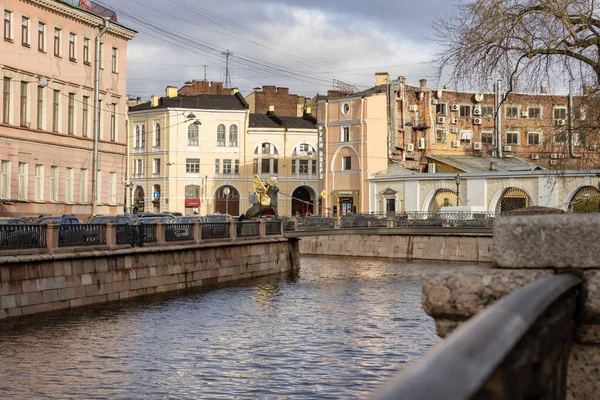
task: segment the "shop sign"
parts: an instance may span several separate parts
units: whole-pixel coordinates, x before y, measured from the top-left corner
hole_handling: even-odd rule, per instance
[[[352,196],[353,194],[353,192],[351,191],[339,191],[337,192],[338,196]]]
[[[186,198],[185,201],[185,207],[199,207],[200,205],[200,199],[194,198]]]
[[[318,148],[317,152],[318,158],[318,180],[324,180],[325,165],[324,152],[324,148],[325,135],[323,126],[318,126]]]
[[[88,1],[84,0],[61,0],[64,2],[73,6],[88,9],[86,10],[91,10],[91,7]]]

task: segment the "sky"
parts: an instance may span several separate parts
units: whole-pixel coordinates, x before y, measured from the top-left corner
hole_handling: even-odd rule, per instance
[[[419,79],[428,79],[428,87],[440,87],[445,83],[438,81],[433,63],[437,47],[432,26],[436,18],[445,17],[455,12],[453,0],[424,0],[413,2],[402,0],[191,0],[100,0],[96,2],[117,11],[118,22],[139,32],[127,45],[127,95],[147,99],[152,94],[163,95],[166,85],[181,87],[187,80],[203,80],[205,72],[208,81],[224,81],[226,56],[220,54],[228,50],[234,54],[229,58],[231,84],[247,96],[256,86],[271,85],[289,88],[291,93],[312,97],[318,93],[323,94],[332,87],[334,78],[364,89],[373,86],[375,72],[388,72],[393,78],[406,75],[408,83],[418,84]]]

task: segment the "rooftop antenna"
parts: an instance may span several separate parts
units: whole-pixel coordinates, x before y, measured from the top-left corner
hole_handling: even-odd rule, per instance
[[[206,83],[207,79],[207,65],[203,65],[204,69],[204,80]]]
[[[231,80],[229,68],[229,57],[233,55],[235,53],[233,53],[228,50],[225,52],[220,53],[225,56],[226,65],[225,68],[225,72],[224,87],[227,88],[231,88],[232,84],[231,85]]]

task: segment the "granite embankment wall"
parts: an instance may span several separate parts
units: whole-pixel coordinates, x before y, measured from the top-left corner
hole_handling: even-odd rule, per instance
[[[94,304],[129,298],[262,276],[290,271],[299,265],[298,244],[297,240],[278,237],[232,242],[177,245],[73,252],[67,253],[29,255],[0,257],[0,319]]]
[[[301,237],[299,248],[300,254],[323,255],[350,256],[394,258],[412,260],[427,260],[490,263],[493,239],[491,234],[375,234],[344,234]]]

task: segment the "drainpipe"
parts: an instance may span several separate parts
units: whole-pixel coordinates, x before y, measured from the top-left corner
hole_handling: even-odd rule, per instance
[[[99,91],[100,81],[100,42],[103,35],[105,34],[109,27],[109,19],[104,17],[104,24],[96,38],[95,71],[95,85],[94,89],[95,103],[94,139],[93,152],[93,188],[92,211],[92,215],[96,215],[97,210],[98,190],[97,186],[98,172],[98,144],[100,132],[100,119],[101,115],[100,104],[100,95]]]

